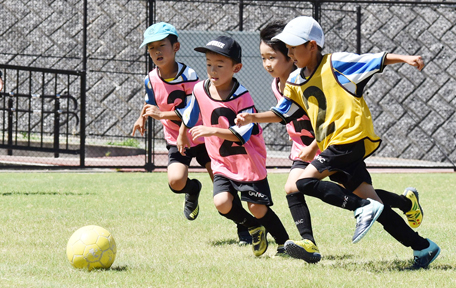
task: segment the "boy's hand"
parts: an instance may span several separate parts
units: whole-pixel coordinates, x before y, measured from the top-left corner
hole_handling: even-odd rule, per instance
[[[198,126],[196,126],[190,129],[190,132],[192,136],[193,140],[198,139],[196,138],[211,136],[213,135],[212,127],[208,127],[200,125]]]
[[[143,116],[144,117],[151,117],[157,120],[161,120],[162,118],[162,114],[160,110],[157,106],[148,104],[146,105],[145,106],[145,112]]]
[[[186,133],[183,135],[182,136],[181,132],[177,138],[176,146],[177,146],[179,152],[184,156],[186,155],[186,148],[191,146],[190,145],[189,140]]]
[[[412,66],[417,67],[417,68],[420,72],[424,67],[424,62],[421,56],[408,56],[405,60],[407,61],[405,62]]]
[[[239,127],[252,123],[252,117],[251,113],[239,113],[234,121],[237,126]]]
[[[2,91],[3,87],[3,81],[1,77],[0,79],[0,91]]]
[[[310,162],[315,158],[316,152],[319,149],[315,150],[312,146],[307,146],[303,148],[302,148],[298,155],[299,158],[303,161]]]
[[[139,131],[142,137],[143,135],[144,137],[145,127],[145,118],[140,116],[136,121],[134,124],[132,135],[133,137],[135,134],[136,130],[140,130]]]

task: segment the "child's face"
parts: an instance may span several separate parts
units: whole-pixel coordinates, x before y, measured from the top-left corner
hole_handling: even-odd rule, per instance
[[[264,69],[274,78],[281,77],[287,77],[293,65],[293,61],[292,61],[280,52],[276,51],[270,46],[266,44],[262,41],[260,44],[260,51],[262,59]]]
[[[233,61],[229,58],[225,56],[218,54],[208,52],[210,53],[206,53],[206,66],[208,77],[213,85],[216,87],[222,87],[225,85],[231,85],[232,78],[234,73],[236,73],[241,69],[242,65],[240,63],[233,65]]]
[[[308,43],[308,42],[298,46],[294,46],[286,45],[288,49],[288,55],[293,61],[295,65],[299,68],[303,68],[310,64],[312,59],[312,54],[310,49],[311,45],[307,45]]]
[[[171,45],[170,39],[166,38],[159,41],[152,42],[148,44],[148,51],[151,58],[154,63],[157,67],[163,67],[167,65],[174,65],[175,59],[175,53],[179,50],[180,46],[179,41]]]

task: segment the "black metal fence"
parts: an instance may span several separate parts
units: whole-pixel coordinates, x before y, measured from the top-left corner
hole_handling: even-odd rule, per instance
[[[263,69],[258,51],[259,39],[258,31],[269,21],[280,19],[286,21],[300,15],[308,15],[317,18],[325,31],[326,41],[325,53],[344,51],[362,53],[386,51],[404,54],[421,54],[428,64],[422,74],[402,65],[388,67],[383,74],[374,76],[366,90],[366,100],[370,106],[377,132],[384,139],[381,148],[367,163],[370,167],[453,167],[456,160],[455,67],[455,1],[211,1],[79,0],[57,1],[23,1],[5,0],[0,2],[1,21],[0,30],[0,68],[4,74],[5,86],[0,104],[3,103],[1,120],[3,142],[0,148],[0,168],[23,167],[98,167],[152,169],[166,166],[166,152],[161,125],[158,121],[149,121],[147,137],[130,136],[133,124],[138,116],[144,97],[143,79],[152,64],[145,51],[138,48],[142,40],[143,31],[151,24],[160,21],[170,22],[178,29],[182,48],[176,57],[195,69],[201,78],[205,78],[205,67],[200,54],[193,51],[193,47],[203,45],[213,36],[223,33],[231,35],[239,41],[243,47],[244,67],[237,77],[251,92],[259,110],[267,110],[276,103],[270,89],[271,78]],[[279,124],[263,125],[269,155],[268,167],[289,167],[291,163],[287,158],[290,145],[285,129]]]

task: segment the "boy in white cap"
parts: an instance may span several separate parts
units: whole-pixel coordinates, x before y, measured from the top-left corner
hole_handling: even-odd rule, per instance
[[[391,205],[406,212],[410,225],[415,228],[421,223],[422,211],[418,201],[418,193],[412,188],[407,188],[403,196],[381,190],[374,190],[369,172],[367,171],[364,159],[372,154],[379,146],[381,141],[374,131],[371,114],[363,98],[363,88],[373,75],[382,71],[387,64],[406,63],[421,70],[425,64],[420,56],[397,55],[386,53],[366,54],[360,55],[348,53],[321,54],[324,43],[324,34],[319,24],[311,17],[301,16],[290,21],[279,35],[273,38],[284,42],[288,49],[288,54],[299,69],[291,73],[284,91],[284,96],[277,106],[266,112],[255,114],[248,113],[238,114],[236,122],[239,126],[254,122],[279,122],[286,123],[307,114],[315,134],[315,139],[321,152],[304,170],[296,184],[299,191],[307,195],[316,197],[329,204],[354,211],[357,222],[352,242],[356,243],[364,236],[377,219],[391,235],[405,246],[410,247],[414,250],[414,267],[419,268],[426,267],[440,254],[440,248],[433,242],[420,236],[407,226],[401,217],[391,209]],[[300,241],[288,240],[284,246],[291,256],[305,260],[309,252]],[[340,184],[321,180],[327,177]]]
[[[185,156],[178,151],[176,144],[181,122],[176,112],[177,107],[185,107],[187,97],[192,94],[192,90],[199,79],[195,71],[191,68],[182,63],[176,62],[175,56],[180,47],[178,40],[178,33],[173,25],[164,22],[160,22],[150,26],[144,33],[144,39],[141,48],[147,45],[149,55],[156,66],[145,78],[145,85],[146,91],[145,102],[140,115],[134,126],[132,136],[137,129],[143,136],[145,129],[145,121],[148,116],[161,121],[168,151],[168,181],[170,189],[176,194],[185,194],[184,209],[184,215],[189,220],[195,220],[199,213],[198,199],[202,186],[198,179],[188,179],[188,167],[193,157],[201,166],[206,168],[212,180],[213,178],[210,159],[207,153],[203,137],[191,140]],[[245,244],[251,243],[251,238],[247,230],[242,225],[238,225],[238,232],[240,243]]]

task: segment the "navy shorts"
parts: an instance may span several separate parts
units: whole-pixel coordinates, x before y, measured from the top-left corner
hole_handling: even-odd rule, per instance
[[[178,150],[177,146],[171,145],[167,145],[166,147],[168,150],[168,166],[173,163],[180,163],[189,166],[191,162],[192,158],[196,158],[197,162],[203,167],[205,167],[207,163],[212,162],[208,154],[204,143],[193,147],[186,149],[186,155],[182,155]]]
[[[338,172],[330,176],[331,180],[341,184],[347,189],[352,192],[364,182],[372,185],[372,179],[366,167],[364,160],[365,149],[363,140],[354,143],[339,145],[331,145],[313,160],[311,164],[321,173],[326,170],[331,171],[336,171]]]
[[[303,161],[299,160],[294,160],[293,162],[290,170],[297,169],[304,169],[311,163]]]
[[[273,206],[269,184],[267,178],[259,181],[249,182],[241,182],[232,180],[220,174],[214,175],[213,190],[213,196],[223,192],[228,192],[235,196],[237,192],[241,192],[241,200],[247,202],[269,206]]]

